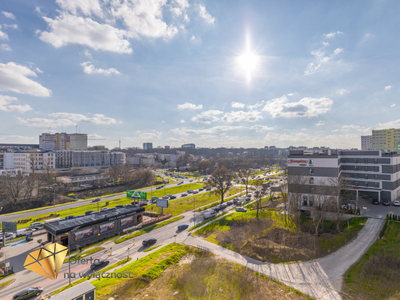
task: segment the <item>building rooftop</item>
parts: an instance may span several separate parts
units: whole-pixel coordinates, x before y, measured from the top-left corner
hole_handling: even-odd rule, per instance
[[[95,286],[93,286],[89,281],[85,281],[82,283],[77,285],[63,291],[51,297],[50,299],[55,300],[61,300],[74,299],[89,292],[93,290],[95,290]]]

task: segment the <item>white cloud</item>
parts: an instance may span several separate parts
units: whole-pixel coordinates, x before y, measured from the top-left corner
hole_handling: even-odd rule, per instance
[[[322,43],[324,46],[328,46],[331,44],[328,42],[322,41]]]
[[[98,0],[87,0],[83,1],[79,0],[56,0],[56,2],[60,7],[66,11],[68,11],[75,15],[79,12],[80,12],[84,15],[88,16],[95,15],[101,17],[103,16],[103,14],[101,6]]]
[[[293,117],[315,117],[321,114],[328,112],[333,104],[333,101],[330,99],[325,97],[319,98],[313,98],[307,97],[303,98],[297,102],[288,102],[287,96],[283,96],[283,97],[270,100],[265,105],[262,110],[270,113],[273,118],[280,117],[292,118]]]
[[[85,49],[84,51],[84,55],[91,60],[93,59],[93,57],[89,50]]]
[[[1,39],[4,40],[8,40],[8,35],[4,32],[0,30],[0,37],[0,41]],[[2,28],[1,24],[0,26],[0,29]]]
[[[260,132],[272,130],[275,128],[271,127],[270,127],[262,125],[254,125],[249,128],[256,131],[256,132]]]
[[[70,120],[74,122],[87,122],[92,123],[98,125],[106,125],[115,124],[118,122],[113,118],[107,117],[102,114],[94,114],[93,117],[89,117],[81,114],[69,113],[53,113],[49,116],[56,118],[61,118]]]
[[[17,20],[16,19],[15,15],[9,12],[4,11],[0,12],[6,17],[13,20]]]
[[[337,35],[340,35],[344,33],[340,31],[335,31],[337,32],[333,32],[326,34],[324,34],[324,37],[328,38],[331,39],[329,38],[333,38]]]
[[[31,127],[38,127],[42,128],[55,127],[59,127],[63,126],[64,127],[77,125],[78,124],[68,119],[54,119],[38,118],[26,119],[18,118],[21,124]]]
[[[263,118],[260,111],[251,111],[247,112],[243,111],[233,111],[229,113],[225,113],[222,119],[225,122],[230,123],[246,121],[249,122],[255,122]]]
[[[129,53],[133,52],[127,39],[126,40],[127,33],[126,31],[115,28],[108,24],[101,24],[89,18],[85,18],[69,14],[70,13],[62,13],[54,19],[43,17],[43,18],[48,24],[50,31],[48,32],[39,32],[39,38],[43,41],[51,44],[57,48],[70,44],[78,44],[90,47],[93,49],[121,53]]]
[[[345,94],[349,93],[349,91],[345,89],[339,89],[337,92],[337,94],[341,95],[345,95]]]
[[[35,137],[31,137],[16,135],[9,135],[5,136],[0,136],[0,140],[5,141],[10,141],[13,143],[19,142],[23,143],[27,143],[29,141],[33,142],[37,142],[37,140]]]
[[[106,140],[106,138],[99,135],[95,133],[93,134],[88,135],[88,139],[91,140]]]
[[[215,22],[215,18],[210,15],[207,11],[204,5],[200,4],[198,6],[198,10],[200,17],[202,17],[207,23],[212,24]]]
[[[180,123],[186,123],[186,121],[184,120],[180,120]]]
[[[36,67],[36,71],[39,73],[43,73],[43,72],[40,68]]]
[[[334,55],[336,55],[342,52],[344,50],[341,48],[336,48],[334,51]]]
[[[262,105],[266,102],[264,100],[262,101],[257,103],[253,105],[247,105],[247,108],[251,110],[252,110],[259,107],[264,106]]]
[[[13,97],[5,95],[0,95],[0,110],[3,111],[10,112],[8,111],[26,112],[32,110],[33,110],[29,105],[25,104],[26,105],[21,105],[17,104],[11,105],[11,103],[13,103],[19,100],[15,97]]]
[[[84,70],[85,73],[90,74],[100,74],[107,75],[116,74],[120,74],[120,73],[117,69],[113,68],[105,69],[99,68],[95,68],[93,64],[89,61],[87,62],[81,63],[81,66],[83,66]]]
[[[233,108],[241,108],[241,109],[245,107],[245,104],[238,102],[232,102],[231,105]]]
[[[380,123],[378,124],[378,128],[376,129],[381,129],[396,128],[400,128],[400,119],[397,119],[397,120],[384,123]]]
[[[324,122],[320,121],[316,124],[316,126],[320,126],[324,125]]]
[[[384,90],[387,91],[388,91],[393,87],[390,85],[386,86],[385,86]]]
[[[307,75],[311,74],[317,71],[321,66],[326,64],[332,60],[334,58],[340,53],[344,50],[342,48],[338,48],[334,50],[334,52],[330,55],[325,55],[325,52],[321,51],[321,49],[318,49],[311,52],[311,53],[314,57],[315,61],[308,64],[306,69],[304,73]]]
[[[332,132],[346,132],[350,131],[355,132],[353,131],[362,132],[367,132],[371,131],[371,128],[367,127],[369,128],[362,127],[358,125],[344,125],[339,129],[332,130]]]
[[[191,39],[189,40],[194,41],[196,39],[195,36],[192,35]]]
[[[10,51],[13,49],[7,44],[1,44],[1,48],[6,51]]]
[[[396,105],[397,104],[392,104],[391,107],[395,107]]]
[[[37,77],[36,73],[27,67],[19,65],[13,62],[8,62],[10,63],[4,64],[0,63],[0,91],[9,91],[18,93],[23,94],[27,94],[35,96],[45,97],[49,97],[52,91],[44,87],[40,84],[27,77]]]
[[[186,12],[186,10],[189,6],[189,4],[187,0],[172,0],[171,3],[170,9],[172,13],[176,16],[181,16],[184,12],[185,14],[185,16],[187,16],[185,12]]]
[[[3,24],[4,29],[5,28],[18,29],[18,25],[16,24]]]
[[[150,140],[157,139],[162,135],[158,132],[154,131],[155,132],[149,132],[143,133],[139,135],[139,138],[145,140]]]
[[[182,128],[176,128],[171,130],[171,132],[177,135],[182,136],[187,136],[193,134],[208,134],[206,135],[213,134],[220,134],[224,132],[241,129],[245,128],[242,126],[216,126],[206,129],[202,129]]]
[[[205,111],[194,117],[191,120],[195,122],[199,122],[207,124],[220,120],[220,117],[217,117],[222,114],[223,114],[223,112],[218,110],[207,110],[209,111]]]
[[[202,109],[203,107],[203,105],[201,104],[197,105],[190,103],[186,102],[186,103],[178,105],[177,108],[180,110],[186,109],[195,110]]]

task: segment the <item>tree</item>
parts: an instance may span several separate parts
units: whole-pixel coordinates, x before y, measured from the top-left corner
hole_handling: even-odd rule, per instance
[[[204,160],[199,161],[198,166],[199,171],[201,171],[203,173],[209,174],[208,173],[211,167],[211,163],[209,160],[205,159],[202,159]]]
[[[301,216],[301,208],[303,200],[303,195],[309,192],[305,190],[309,181],[307,177],[303,175],[293,173],[288,175],[288,199],[289,213],[293,215],[297,228],[301,227],[300,226]]]
[[[259,180],[261,179],[257,180],[256,180],[254,185],[255,187],[256,208],[257,212],[256,213],[256,217],[259,222],[259,211],[261,208],[261,201],[263,197],[267,194],[267,190],[263,188],[263,180]]]
[[[348,193],[346,189],[345,190],[346,184],[346,178],[342,173],[338,178],[334,177],[330,178],[328,184],[329,189],[330,187],[331,193],[330,191],[331,197],[330,202],[332,206],[332,209],[336,214],[335,220],[337,233],[338,232],[340,231],[340,224],[342,220],[343,214],[344,216],[344,211],[341,207]]]
[[[221,197],[221,205],[224,201],[224,198],[225,194],[232,186],[232,180],[234,176],[233,172],[229,171],[227,168],[223,167],[220,168],[216,169],[211,175],[206,183],[206,186],[214,187],[216,189],[211,191],[211,193],[220,197]]]
[[[249,183],[251,180],[252,175],[253,177],[254,172],[249,169],[251,168],[244,168],[246,169],[241,169],[239,172],[239,176],[241,177],[241,181],[244,185],[245,183],[246,190],[246,194],[248,194],[248,189]]]
[[[284,209],[285,225],[287,225],[287,215],[288,203],[287,205],[288,197],[288,188],[287,184],[281,184],[280,189],[281,190],[280,194],[282,199],[284,203]]]

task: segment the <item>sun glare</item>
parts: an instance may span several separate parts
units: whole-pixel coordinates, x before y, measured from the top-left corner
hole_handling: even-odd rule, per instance
[[[247,82],[250,82],[252,78],[256,75],[260,68],[261,62],[261,56],[260,56],[248,49],[251,47],[247,47],[247,50],[243,53],[236,57],[237,70],[240,75],[244,77],[245,77]]]

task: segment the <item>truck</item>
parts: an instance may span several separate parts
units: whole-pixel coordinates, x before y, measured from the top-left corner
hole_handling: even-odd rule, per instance
[[[205,211],[203,215],[204,219],[208,219],[214,217],[216,215],[215,211]]]

